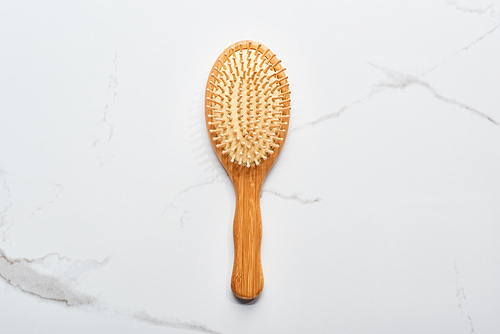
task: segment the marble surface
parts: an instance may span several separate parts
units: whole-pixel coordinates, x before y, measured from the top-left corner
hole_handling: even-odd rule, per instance
[[[256,1],[255,2],[214,1],[79,1],[2,1],[0,9],[0,329],[2,333],[422,333],[498,333],[500,329],[500,1],[372,1]],[[229,286],[233,252],[231,228],[235,203],[233,187],[210,146],[204,120],[204,90],[209,71],[218,54],[227,46],[245,38],[265,43],[284,61],[293,95],[290,128],[284,149],[264,184],[261,200],[264,233],[262,251],[265,286],[263,294],[252,303],[241,303],[233,297]]]

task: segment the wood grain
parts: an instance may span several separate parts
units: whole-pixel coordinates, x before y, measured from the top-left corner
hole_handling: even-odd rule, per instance
[[[280,127],[284,130],[280,136],[282,140],[277,148],[260,164],[249,167],[232,162],[227,154],[222,154],[222,148],[217,147],[214,139],[216,135],[209,131],[215,127],[209,124],[210,120],[211,102],[214,96],[211,92],[214,88],[211,78],[218,73],[231,50],[242,48],[250,48],[259,52],[273,65],[279,80],[284,86],[281,90],[285,97],[282,105],[284,109],[283,114],[289,115],[290,109],[289,91],[284,70],[275,54],[262,44],[252,41],[241,41],[230,46],[223,51],[213,66],[207,84],[205,115],[208,133],[214,150],[231,179],[235,190],[236,198],[236,206],[233,226],[234,248],[234,262],[231,283],[232,291],[238,298],[248,300],[256,298],[262,291],[264,283],[260,252],[262,235],[262,225],[260,205],[260,194],[264,180],[277,158],[282,148],[288,129],[288,122]]]

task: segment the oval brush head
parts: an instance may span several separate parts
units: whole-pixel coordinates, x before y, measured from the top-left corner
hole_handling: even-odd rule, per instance
[[[263,276],[260,257],[260,248],[262,233],[260,206],[260,193],[264,179],[276,160],[286,138],[290,111],[290,93],[286,76],[280,60],[265,45],[252,41],[241,41],[230,46],[218,57],[210,73],[207,84],[205,113],[208,132],[213,147],[219,159],[232,180],[236,195],[236,206],[233,230],[235,251],[231,287],[237,297],[243,299],[253,299],[259,295],[263,287]]]

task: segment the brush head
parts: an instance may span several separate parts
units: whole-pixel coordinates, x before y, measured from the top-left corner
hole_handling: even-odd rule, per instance
[[[208,80],[206,95],[206,119],[208,131],[215,151],[221,160],[226,159],[232,163],[250,168],[254,168],[267,161],[274,161],[282,147],[287,133],[290,110],[290,93],[286,76],[280,60],[268,48],[261,44],[253,41],[242,41],[229,46],[219,57],[213,67]]]

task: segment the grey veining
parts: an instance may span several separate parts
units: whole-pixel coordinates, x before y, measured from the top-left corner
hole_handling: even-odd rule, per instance
[[[495,16],[495,7],[493,3],[488,4],[482,7],[470,7],[462,5],[461,5],[459,1],[453,0],[447,0],[446,5],[453,7],[458,10],[467,13],[481,15],[487,13],[491,16]]]
[[[317,197],[313,198],[307,198],[295,193],[291,194],[284,194],[284,193],[269,189],[263,189],[262,192],[267,193],[269,193],[280,198],[287,200],[296,201],[303,204],[310,204],[315,203],[321,201],[321,198]]]
[[[42,258],[34,259],[17,259],[8,257],[0,248],[0,277],[13,287],[31,295],[44,299],[63,303],[69,306],[77,306],[92,305],[96,299],[92,296],[88,295],[77,290],[73,285],[74,282],[70,279],[65,280],[59,277],[42,273],[35,268],[38,266],[46,267],[48,260],[55,260],[56,264],[68,264],[72,265],[76,262],[56,254],[50,254]],[[78,265],[86,270],[103,264],[103,262],[93,261],[78,262]]]
[[[375,90],[388,88],[393,89],[405,89],[414,86],[420,87],[425,89],[435,98],[442,102],[450,104],[469,111],[498,126],[500,125],[498,121],[491,116],[467,104],[457,100],[454,98],[444,96],[440,93],[428,83],[413,75],[406,74],[384,67],[378,65],[372,64],[372,66],[382,71],[390,80],[388,81],[383,81],[375,85]]]
[[[185,322],[173,320],[166,319],[152,316],[144,311],[137,311],[139,312],[130,313],[129,316],[133,319],[151,324],[155,326],[167,327],[168,328],[182,329],[194,332],[198,332],[212,334],[221,334],[221,332],[212,329],[201,323],[195,321]]]
[[[119,94],[117,89],[118,85],[117,62],[118,52],[119,51],[115,50],[115,55],[113,59],[113,65],[114,69],[113,73],[109,77],[109,81],[107,86],[108,92],[111,97],[109,102],[104,106],[104,110],[102,115],[102,119],[98,123],[103,129],[103,133],[95,135],[93,141],[93,147],[97,146],[101,142],[108,142],[112,139],[114,132],[114,128],[113,124],[109,121],[109,112],[110,110],[116,102],[116,96]]]
[[[473,323],[471,314],[466,310],[467,298],[465,292],[464,286],[462,284],[460,280],[460,273],[457,266],[456,262],[454,262],[454,267],[456,275],[456,297],[458,301],[458,307],[460,311],[460,314],[466,318],[467,325],[469,326],[469,332],[470,334],[475,333],[475,331]]]

